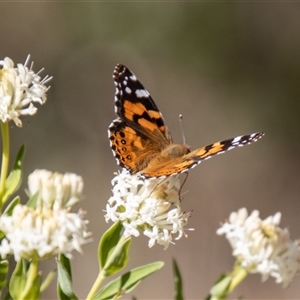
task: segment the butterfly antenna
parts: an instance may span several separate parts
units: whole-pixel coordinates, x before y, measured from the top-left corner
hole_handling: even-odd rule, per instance
[[[183,193],[182,194],[182,189],[186,182],[189,174],[188,172],[187,172],[182,175],[186,175],[186,176],[180,188],[178,193],[179,195],[180,202],[181,202]]]
[[[150,197],[156,188],[165,181],[166,181],[167,178],[165,178],[157,184],[150,193],[148,197]]]
[[[182,136],[184,146],[186,143],[186,142],[183,126],[183,116],[181,113],[179,116],[179,120],[180,128]]]

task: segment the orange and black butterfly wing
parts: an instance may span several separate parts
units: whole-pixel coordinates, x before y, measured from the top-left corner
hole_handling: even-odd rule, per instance
[[[109,127],[109,136],[113,152],[119,164],[134,173],[143,169],[153,157],[162,151],[166,146],[172,142],[172,138],[161,114],[158,108],[148,92],[129,69],[122,65],[118,64],[115,69],[113,74],[114,82],[116,87],[115,100],[115,110],[118,118],[113,121]]]
[[[143,131],[143,133],[151,138],[154,132],[157,130],[162,134],[162,138],[168,143],[172,140],[168,129],[164,121],[163,117],[148,91],[144,87],[137,79],[135,75],[127,68],[119,63],[115,69],[113,74],[114,82],[116,87],[115,100],[115,111],[117,115],[135,129],[139,131]]]
[[[248,135],[244,135],[214,143],[210,145],[197,149],[185,155],[180,157],[172,158],[172,160],[162,160],[160,164],[151,164],[141,172],[141,175],[146,178],[155,177],[162,177],[166,176],[173,175],[185,172],[199,164],[204,160],[206,160],[215,155],[223,153],[232,149],[246,145],[255,142],[265,134],[260,132],[261,133],[255,133]]]
[[[133,173],[140,172],[141,176],[146,178],[155,177],[161,177],[178,174],[184,172],[194,167],[204,160],[216,155],[240,146],[254,142],[264,135],[261,133],[255,133],[248,135],[241,136],[219,142],[197,149],[187,154],[185,150],[182,153],[182,149],[187,147],[184,145],[172,145],[172,149],[176,152],[168,153],[168,147],[172,142],[171,136],[162,116],[155,103],[148,92],[129,69],[124,66],[119,64],[115,69],[113,75],[116,88],[115,99],[115,110],[118,118],[113,121],[109,127],[109,136],[111,147],[119,165],[128,169]],[[177,152],[180,155],[173,155]]]

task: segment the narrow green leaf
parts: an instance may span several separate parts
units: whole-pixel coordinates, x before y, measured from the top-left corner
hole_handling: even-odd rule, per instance
[[[62,262],[57,260],[58,276],[58,284],[59,286],[58,291],[58,295],[59,299],[64,300],[77,300],[78,298],[75,294],[73,290],[71,277],[67,269]]]
[[[8,267],[9,265],[7,260],[2,260],[0,263],[0,289],[1,289],[6,286],[7,281],[7,277]]]
[[[16,205],[20,203],[21,200],[19,196],[16,196],[7,206],[3,212],[3,214],[5,214],[11,216],[14,209]]]
[[[21,258],[17,264],[14,270],[9,283],[9,288],[10,294],[13,299],[21,299],[21,296],[26,284],[27,277],[26,274],[26,267],[24,264],[23,260]]]
[[[49,272],[45,279],[45,281],[44,279],[41,285],[41,288],[40,289],[42,293],[50,284],[54,278],[57,273],[57,271],[55,270],[53,270]]]
[[[122,237],[119,241],[116,247],[114,247],[112,252],[110,253],[108,258],[102,270],[104,273],[106,277],[114,274],[118,272],[125,267],[129,259],[129,251],[131,243],[131,237],[124,238]]]
[[[72,275],[71,266],[70,259],[65,256],[64,254],[60,254],[59,256],[59,260],[61,263],[65,268],[69,275],[72,281]]]
[[[58,261],[64,266],[65,270],[67,273],[71,282],[71,286],[72,284],[72,276],[70,260],[64,255],[60,253]],[[58,280],[57,290],[57,294],[58,292],[59,299],[63,299],[67,300],[70,299],[63,291],[60,285],[60,283]]]
[[[16,192],[19,187],[21,183],[22,177],[22,164],[25,152],[25,145],[22,145],[18,153],[12,170],[7,178],[5,182],[5,189],[2,201],[3,205],[13,193]]]
[[[232,276],[229,274],[222,274],[218,279],[214,285],[211,289],[209,295],[205,298],[206,300],[215,299],[226,299],[226,297],[228,293],[228,289],[232,281]]]
[[[114,280],[109,283],[98,292],[94,298],[94,300],[101,300],[114,299],[114,295],[120,295],[120,297],[122,293],[127,293],[139,284],[143,279],[162,268],[164,264],[163,262],[157,262],[136,268],[128,272]]]
[[[179,268],[175,259],[173,259],[173,269],[174,283],[175,287],[174,294],[174,299],[177,300],[182,300],[184,299],[183,294],[183,284],[182,279]]]
[[[26,206],[33,208],[36,208],[37,206],[37,201],[39,194],[38,192],[35,194],[30,198],[28,200],[26,204]]]
[[[100,240],[98,248],[98,257],[100,268],[101,269],[104,267],[110,254],[114,249],[118,243],[121,237],[121,233],[123,228],[121,222],[116,222],[104,233]]]

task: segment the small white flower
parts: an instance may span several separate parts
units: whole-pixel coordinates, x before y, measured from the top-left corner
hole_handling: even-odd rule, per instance
[[[46,100],[46,93],[48,88],[45,84],[53,78],[47,76],[43,79],[36,73],[32,69],[33,64],[32,63],[29,69],[27,65],[31,56],[28,56],[24,64],[17,64],[17,67],[14,67],[14,63],[11,59],[7,57],[0,61],[0,120],[3,122],[7,122],[13,120],[17,126],[22,127],[22,122],[19,118],[20,115],[32,115],[36,113],[37,109],[33,103],[36,102],[44,104]]]
[[[54,210],[58,210],[63,208],[67,208],[74,205],[82,199],[83,186],[83,182],[82,177],[77,175],[73,173],[64,173],[66,174],[55,173],[45,170],[36,170],[28,176],[28,191],[29,197],[37,196],[37,203],[41,206],[45,205],[50,208]]]
[[[0,256],[5,259],[8,254],[13,254],[16,261],[22,258],[40,260],[49,258],[59,254],[63,254],[72,259],[71,251],[75,250],[82,253],[82,245],[90,241],[89,237],[90,233],[86,229],[87,221],[83,220],[84,212],[80,211],[78,214],[72,213],[65,209],[55,211],[47,207],[42,208],[38,207],[36,209],[18,204],[14,209],[11,216],[3,214],[0,218],[0,229],[5,235],[0,244]]]
[[[107,222],[111,219],[114,223],[119,220],[122,222],[124,229],[124,236],[139,236],[141,231],[150,239],[148,244],[150,248],[156,243],[163,245],[165,249],[172,243],[172,235],[178,233],[176,239],[180,239],[184,234],[184,227],[187,223],[191,213],[185,213],[181,211],[179,195],[180,183],[179,179],[171,176],[165,179],[142,179],[137,175],[131,175],[128,171],[124,170],[112,180],[113,190],[113,195],[108,201],[105,218]]]
[[[264,220],[259,219],[259,212],[256,210],[249,215],[246,209],[242,208],[237,212],[230,213],[229,221],[223,224],[216,232],[220,235],[225,234],[233,249],[233,255],[237,257],[239,263],[250,273],[261,273],[263,281],[267,280],[269,276],[275,277],[276,283],[281,283],[283,287],[287,287],[296,274],[300,273],[300,250],[298,242],[290,240],[290,234],[288,230],[279,227],[281,216],[278,212],[274,216],[270,216]]]

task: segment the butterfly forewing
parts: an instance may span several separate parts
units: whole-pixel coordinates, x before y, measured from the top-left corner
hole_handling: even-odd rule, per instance
[[[155,137],[164,140],[166,144],[170,143],[172,139],[168,129],[165,123],[162,115],[149,93],[130,70],[119,63],[114,70],[113,76],[116,88],[115,99],[115,109],[118,116],[135,128],[151,138]]]

